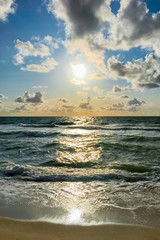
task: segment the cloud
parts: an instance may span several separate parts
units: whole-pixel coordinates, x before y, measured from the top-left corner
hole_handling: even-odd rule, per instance
[[[61,97],[62,98],[58,98],[57,101],[59,103],[58,110],[60,111],[64,111],[71,112],[77,107],[73,106],[75,105],[71,103],[68,99]]]
[[[94,92],[100,95],[103,95],[104,93],[104,91],[98,87],[96,86],[94,86],[93,89]]]
[[[105,99],[105,96],[97,96],[98,101],[99,100],[101,100]]]
[[[113,87],[112,92],[116,93],[120,93],[132,90],[134,90],[128,86],[126,87],[121,87],[117,85]]]
[[[126,95],[122,95],[124,96],[121,96],[121,98],[128,99],[130,97]]]
[[[108,59],[108,66],[109,70],[114,78],[120,78],[125,79],[129,82],[132,83],[133,88],[155,88],[160,87],[160,59],[153,54],[152,53],[147,55],[146,54],[145,60],[141,59],[135,60],[132,62],[134,63],[130,62],[125,63],[118,60],[114,57]]]
[[[60,48],[59,47],[59,43],[62,41],[59,39],[54,39],[52,36],[48,35],[46,36],[45,36],[42,42],[43,42],[48,45],[52,52],[56,49]]]
[[[65,98],[58,98],[57,101],[59,102],[66,103],[70,102]]]
[[[14,14],[16,9],[16,7],[15,0],[0,0],[0,21],[4,21],[3,22],[7,21],[8,15],[10,14]]]
[[[106,68],[105,57],[106,50],[128,50],[134,47],[141,47],[146,49],[155,51],[155,55],[160,56],[160,41],[158,40],[160,37],[160,12],[150,14],[145,2],[141,0],[120,0],[120,8],[117,14],[114,14],[111,9],[111,0],[70,0],[46,0],[46,4],[49,12],[52,12],[56,18],[62,20],[65,26],[67,38],[63,43],[67,49],[69,54],[77,53],[85,54],[88,60],[89,61],[96,64],[98,69],[105,77],[103,78],[110,77],[109,73]],[[150,88],[159,87],[158,82],[148,82],[146,86],[143,82],[142,87]],[[119,74],[122,78],[126,74],[121,64],[119,64],[118,69]],[[94,74],[89,77],[96,79],[103,77],[101,75]]]
[[[49,12],[51,12],[57,17],[55,18],[61,19],[64,23],[66,27],[66,33],[71,35],[75,37],[82,37],[87,34],[99,30],[100,27],[103,21],[102,22],[102,17],[96,12],[101,11],[102,4],[103,5],[104,4],[104,0],[83,0],[85,1],[79,0],[49,0],[47,2],[46,0],[47,7]]]
[[[93,73],[95,74],[90,74],[89,78],[92,80],[100,80],[105,78],[105,76],[100,73]]]
[[[108,33],[108,38],[106,39],[104,35],[99,36],[99,45],[104,48],[115,50],[128,50],[134,47],[140,46],[143,48],[148,48],[153,49],[158,56],[160,56],[159,50],[160,44],[157,40],[160,36],[160,12],[155,13],[151,14],[149,11],[145,2],[141,0],[120,0],[120,8],[117,15],[113,16],[113,14],[109,21],[110,27]]]
[[[80,108],[85,109],[92,109],[92,106],[90,105],[91,99],[90,97],[85,98],[87,99],[82,100],[82,101],[79,106]]]
[[[71,83],[75,85],[85,85],[87,83],[85,81],[77,79],[73,79],[72,81],[71,79]]]
[[[0,98],[7,98],[2,94],[0,94]]]
[[[18,39],[17,39],[15,43],[15,47],[18,51],[18,52],[14,57],[14,61],[15,65],[23,64],[24,62],[24,58],[30,56],[32,56],[37,57],[38,56],[42,58],[51,55],[49,48],[45,45],[41,43],[37,43],[33,44],[29,41],[25,42],[23,42]]]
[[[108,17],[111,13],[109,4],[110,0],[105,1],[105,0],[75,0],[45,0],[48,11],[53,13],[56,18],[62,20],[65,26],[65,30],[67,38],[63,43],[67,49],[69,54],[74,54],[72,53],[78,52],[85,55],[88,59],[90,61],[97,64],[99,70],[106,74],[106,69],[104,61],[104,57],[105,51],[101,48],[97,48],[97,44],[95,44],[93,40],[94,36],[92,35],[99,33],[104,27],[105,22],[107,21]]]
[[[54,69],[58,64],[55,60],[54,58],[47,58],[46,60],[41,62],[41,64],[31,64],[24,66],[26,67],[21,67],[21,70],[26,71],[39,72],[43,73],[47,73]]]
[[[15,101],[15,102],[20,103],[29,103],[36,104],[40,104],[44,102],[43,95],[41,92],[35,92],[32,96],[27,90],[24,95],[16,98]]]
[[[20,107],[16,107],[14,110],[14,111],[19,112],[28,110],[26,106],[27,105],[21,105]]]
[[[124,104],[123,103],[119,103],[117,104],[113,104],[113,106],[107,110],[114,111],[124,111]]]
[[[129,101],[128,104],[130,106],[134,105],[138,106],[142,106],[140,105],[145,104],[145,101],[140,101],[135,98],[134,99]]]
[[[87,96],[88,94],[88,92],[77,91],[76,94],[79,96]]]
[[[146,104],[146,102],[144,101],[139,101],[138,99],[134,98],[134,99],[129,101],[125,103],[118,102],[120,103],[115,103],[110,107],[101,107],[101,109],[111,111],[119,111],[134,112],[139,111],[141,109],[142,105]],[[128,98],[128,96],[125,96],[125,98]]]

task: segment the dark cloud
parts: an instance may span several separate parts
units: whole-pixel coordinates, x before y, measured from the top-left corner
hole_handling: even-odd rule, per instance
[[[15,102],[22,103],[24,102],[24,97],[17,97],[15,100]]]
[[[129,91],[133,89],[128,86],[126,87],[120,87],[116,85],[116,86],[113,87],[112,92],[117,93],[118,93]]]
[[[115,78],[121,77],[119,78],[125,79],[133,85],[133,88],[155,88],[160,87],[160,58],[151,53],[151,54],[146,55],[145,59],[139,59],[132,62],[129,62],[125,63],[118,60],[114,57],[110,58],[108,61],[108,66],[109,70]],[[120,87],[117,86],[112,89],[116,92],[121,91]]]
[[[4,98],[4,95],[2,94],[0,94],[0,98]]]
[[[150,14],[146,3],[142,0],[121,0],[121,6],[119,11],[117,15],[114,20],[110,24],[110,47],[113,49],[122,49],[127,50],[133,47],[141,46],[144,48],[151,48],[155,50],[156,54],[160,56],[159,51],[160,44],[157,38],[159,38],[160,30],[160,12]],[[107,49],[107,43],[106,46]],[[122,73],[123,75],[123,70]]]
[[[128,99],[130,97],[126,95],[122,95],[124,96],[121,96],[121,98]]]
[[[58,98],[57,101],[60,102],[65,103],[69,102],[67,99],[63,98]]]
[[[91,98],[89,97],[87,98],[80,103],[79,107],[83,109],[92,109],[92,106],[90,104]]]
[[[113,104],[113,106],[107,110],[114,111],[124,111],[124,104],[123,103],[119,103],[117,104]]]
[[[32,96],[28,91],[26,92],[25,92],[24,96],[17,97],[15,100],[16,102],[21,103],[28,103],[39,104],[44,102],[43,98],[43,94],[40,92],[35,92]]]
[[[24,111],[22,110],[27,110],[26,105],[23,105],[19,107],[16,107],[14,111],[19,112]]]
[[[130,106],[134,105],[138,106],[142,106],[140,105],[145,104],[145,101],[140,101],[135,98],[134,99],[129,101],[128,104]]]
[[[73,35],[78,37],[82,37],[86,34],[91,33],[95,31],[100,27],[101,21],[99,17],[97,16],[97,12],[100,8],[104,2],[104,0],[57,0],[50,0],[45,2],[47,2],[48,10],[54,13],[57,18],[63,19],[67,25],[68,23],[68,27],[70,27]]]

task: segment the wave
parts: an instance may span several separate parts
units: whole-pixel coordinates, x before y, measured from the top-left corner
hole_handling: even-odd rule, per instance
[[[67,127],[70,128],[78,129],[91,130],[98,130],[113,131],[158,131],[159,133],[160,129],[160,128],[152,127],[149,128],[145,127],[147,128],[142,127],[144,128],[140,127],[120,127],[116,128],[112,127],[107,127],[107,128],[99,126],[76,126],[72,127]]]
[[[111,169],[124,170],[128,172],[135,173],[143,173],[150,172],[154,169],[151,168],[153,167],[140,165],[126,164],[122,164],[118,165],[114,165],[109,168]]]
[[[45,168],[39,167],[41,168],[27,165],[22,166],[17,164],[9,163],[4,163],[4,162],[0,164],[0,176],[5,178],[7,177],[12,178],[12,177],[17,180],[27,181],[42,182],[90,182],[94,181],[107,182],[114,181],[133,182],[146,181],[150,181],[150,176],[148,176],[140,174],[133,174],[129,176],[127,176],[123,174],[114,173],[100,174],[91,174],[91,172],[87,174],[83,175],[75,174],[70,174],[70,172],[63,174],[59,174],[51,172],[51,174],[48,173],[48,169],[46,173]]]
[[[31,131],[7,131],[3,132],[5,131],[0,131],[0,136],[9,136],[24,137],[52,137],[56,136],[60,134],[59,132],[47,132]]]
[[[45,162],[40,164],[39,166],[48,167],[62,167],[77,168],[89,168],[95,165],[97,165],[97,163],[89,161],[87,162],[73,162],[69,163],[54,161],[53,160],[51,161]]]
[[[156,137],[155,135],[155,137],[143,136],[126,136],[120,141],[124,141],[131,142],[133,141],[138,142],[150,142],[155,141],[153,142],[157,141],[160,141],[160,137]]]

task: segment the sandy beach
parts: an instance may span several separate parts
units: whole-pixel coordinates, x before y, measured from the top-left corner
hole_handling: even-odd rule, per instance
[[[88,240],[90,239],[95,240],[105,240],[103,239],[110,240],[129,240],[127,239],[134,240],[160,240],[160,230],[156,229],[149,228],[137,226],[125,225],[109,225],[89,226],[85,226],[65,225],[55,224],[44,222],[22,221],[5,218],[0,218],[0,238],[1,240],[5,239],[10,240],[64,240],[62,239],[69,240],[81,240],[79,239]]]

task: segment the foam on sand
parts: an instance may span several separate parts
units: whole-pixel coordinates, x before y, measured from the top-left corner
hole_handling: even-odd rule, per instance
[[[80,239],[87,240],[129,240],[160,240],[160,230],[156,229],[143,227],[139,226],[125,225],[107,225],[87,226],[65,225],[55,224],[44,222],[22,221],[15,220],[4,218],[0,218],[0,239],[15,240],[82,240]]]

